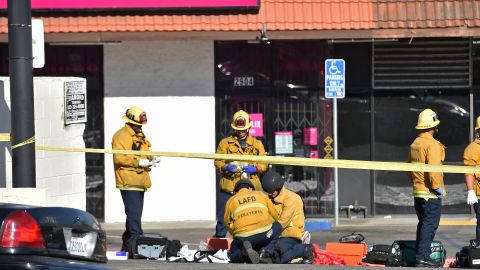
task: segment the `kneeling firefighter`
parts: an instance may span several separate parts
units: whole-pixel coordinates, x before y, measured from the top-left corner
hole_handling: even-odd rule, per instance
[[[264,263],[278,263],[282,264],[287,263],[296,258],[302,258],[312,261],[313,251],[311,245],[304,245],[302,241],[305,232],[304,227],[305,217],[303,207],[303,202],[300,196],[284,187],[284,178],[272,169],[262,177],[262,186],[264,191],[268,194],[279,214],[277,221],[282,227],[282,233],[276,244],[272,242],[261,251],[260,256],[260,261]],[[278,248],[277,252],[274,250],[276,246]]]
[[[228,253],[229,258],[232,263],[259,263],[259,258],[258,251],[273,241],[276,241],[281,231],[281,225],[274,220],[278,217],[278,213],[270,200],[262,191],[255,191],[254,185],[247,179],[242,179],[235,184],[234,190],[235,194],[227,201],[224,218],[225,223],[229,232],[233,237],[233,241],[230,249]]]

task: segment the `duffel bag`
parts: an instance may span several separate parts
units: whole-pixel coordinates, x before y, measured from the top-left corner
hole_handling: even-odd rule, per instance
[[[396,240],[392,245],[396,252],[400,254],[401,252],[402,260],[402,266],[415,267],[416,259],[416,240]],[[440,241],[433,241],[431,244],[431,250],[430,259],[436,261],[439,265],[443,266],[445,262],[446,256],[446,251],[443,245]]]

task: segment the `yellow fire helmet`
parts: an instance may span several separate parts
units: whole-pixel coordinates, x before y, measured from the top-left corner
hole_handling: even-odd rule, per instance
[[[248,130],[251,126],[250,118],[248,113],[242,110],[238,110],[233,116],[232,120],[231,127],[236,130]]]
[[[427,109],[424,110],[419,114],[417,126],[415,128],[420,130],[425,129],[429,129],[439,125],[440,121],[438,120],[437,115],[433,110],[427,108]]]
[[[480,117],[479,115],[476,119],[475,131],[478,131],[476,130],[480,129]]]
[[[141,126],[146,124],[147,122],[147,117],[145,111],[138,107],[138,106],[134,106],[126,110],[125,115],[121,118],[125,121],[132,124]]]

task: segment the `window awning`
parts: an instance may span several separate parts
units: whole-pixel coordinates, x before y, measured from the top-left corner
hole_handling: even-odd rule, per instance
[[[177,11],[153,11],[110,13],[101,12],[95,13],[34,13],[32,17],[43,19],[46,34],[61,33],[163,33],[170,32],[181,33],[204,32],[220,34],[227,32],[258,31],[262,28],[262,22],[266,23],[268,33],[282,33],[278,38],[289,33],[301,31],[306,32],[313,31],[304,38],[315,38],[318,31],[363,31],[365,36],[376,37],[375,31],[379,33],[384,37],[407,37],[410,30],[450,29],[450,35],[466,36],[480,36],[480,1],[470,0],[400,0],[394,1],[388,0],[261,0],[260,9],[257,13],[237,11]],[[5,13],[0,19],[0,34],[7,33],[7,18]]]

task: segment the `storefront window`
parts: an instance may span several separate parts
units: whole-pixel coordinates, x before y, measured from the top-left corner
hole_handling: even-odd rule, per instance
[[[473,84],[473,100],[474,104],[473,108],[474,114],[472,118],[472,122],[473,121],[477,118],[476,117],[480,116],[480,41],[476,40],[478,41],[474,41],[473,47],[472,50],[472,66],[473,72],[472,70]]]
[[[237,110],[242,109],[259,116],[262,122],[262,135],[256,135],[264,144],[269,155],[322,158],[327,154],[324,150],[326,137],[331,136],[331,102],[324,99],[322,89],[322,74],[325,57],[325,47],[323,41],[274,41],[269,44],[252,44],[240,42],[216,42],[216,91],[217,123],[218,128],[217,141],[231,134],[229,125],[232,114]],[[333,214],[333,192],[331,169],[291,166],[275,166],[272,168],[286,177],[286,186],[301,196],[304,202],[306,214],[310,216]],[[248,77],[240,81],[234,77]],[[232,68],[225,68],[225,62]]]
[[[250,44],[246,42],[218,42],[216,48],[216,84],[217,88],[224,89],[237,90],[262,87],[267,87],[271,86],[271,55],[270,51],[271,47],[269,44]]]
[[[283,87],[292,89],[293,88],[323,88],[323,74],[325,55],[325,50],[320,49],[322,45],[317,41],[304,41],[302,42],[277,42],[273,48],[274,65],[273,74],[275,87],[279,88]]]
[[[370,160],[372,156],[371,153],[371,89],[370,85],[371,71],[371,58],[370,54],[371,50],[371,44],[367,43],[336,43],[331,45],[332,58],[340,59],[344,59],[346,64],[346,94],[345,98],[337,100],[338,104],[337,120],[338,124],[338,156],[340,159],[363,160]],[[372,202],[372,172],[368,170],[348,169],[338,169],[339,185],[339,202],[340,206],[352,205],[356,204],[367,207],[369,213],[374,213],[374,209],[371,208]]]
[[[375,160],[403,162],[407,160],[410,145],[419,133],[415,128],[419,113],[426,108],[430,108],[436,112],[440,121],[439,132],[435,137],[446,146],[446,156],[445,163],[458,165],[463,163],[463,150],[469,142],[469,123],[470,119],[469,96],[469,90],[386,90],[375,92],[374,101],[375,112],[374,116]],[[411,184],[407,172],[383,171],[376,171],[375,202],[377,214],[414,213]],[[443,209],[448,212],[463,213],[469,213],[469,208],[465,206],[464,179],[463,174],[444,174],[444,179],[448,195],[443,202]]]

